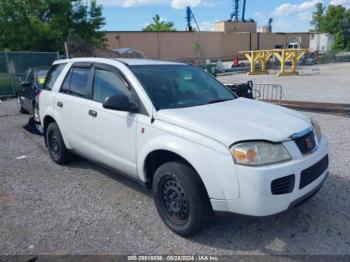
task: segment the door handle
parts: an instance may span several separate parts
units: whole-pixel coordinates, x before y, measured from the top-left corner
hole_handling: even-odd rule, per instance
[[[61,102],[57,102],[57,106],[62,108],[63,107],[63,103]]]
[[[89,110],[89,112],[88,112],[90,116],[95,117],[97,117],[97,112],[93,110]]]

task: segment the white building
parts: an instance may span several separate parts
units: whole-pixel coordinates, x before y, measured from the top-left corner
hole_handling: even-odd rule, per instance
[[[322,53],[327,52],[331,50],[334,43],[334,37],[332,34],[328,33],[311,33],[310,36],[310,44],[309,46],[311,51],[316,51],[320,53]]]

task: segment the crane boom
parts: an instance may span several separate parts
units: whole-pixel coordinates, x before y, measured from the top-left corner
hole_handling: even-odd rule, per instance
[[[186,16],[187,26],[187,30],[191,32],[193,31],[192,22],[192,18],[195,23],[197,27],[198,31],[200,31],[200,29],[193,13],[190,7],[188,6],[186,9]]]

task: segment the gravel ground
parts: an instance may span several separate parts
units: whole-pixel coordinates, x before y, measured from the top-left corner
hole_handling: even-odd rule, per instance
[[[309,66],[301,67],[299,76],[277,77],[275,73],[272,72],[268,75],[248,76],[245,74],[241,74],[227,75],[218,77],[219,80],[225,83],[233,83],[244,82],[251,80],[255,83],[279,84],[283,86],[284,95],[283,99],[290,100],[323,102],[346,103],[350,103],[350,63],[343,63],[341,64],[332,64]]]
[[[15,100],[0,103],[0,255],[23,254],[183,254],[235,254],[239,255],[254,254],[298,255],[309,254],[350,254],[350,150],[350,119],[337,116],[313,114],[330,140],[331,158],[330,176],[321,190],[313,199],[301,206],[275,217],[261,220],[249,220],[238,217],[221,217],[212,222],[208,228],[192,239],[184,239],[170,232],[163,224],[158,216],[150,194],[138,184],[84,160],[79,159],[66,166],[58,166],[50,160],[42,137],[36,134],[28,116],[16,114]]]

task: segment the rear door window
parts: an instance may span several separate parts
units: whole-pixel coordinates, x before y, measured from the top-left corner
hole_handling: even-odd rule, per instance
[[[82,97],[87,97],[88,95],[88,83],[90,71],[90,68],[73,68],[71,73],[70,82],[69,92],[70,94]],[[68,75],[67,79],[70,76]]]
[[[69,93],[69,88],[72,74],[72,70],[71,68],[68,74],[67,74],[63,83],[61,87],[60,92],[65,93],[69,94],[67,93]]]
[[[64,68],[66,64],[56,64],[51,67],[46,77],[45,83],[43,88],[47,90],[52,90],[53,87],[58,77]]]

